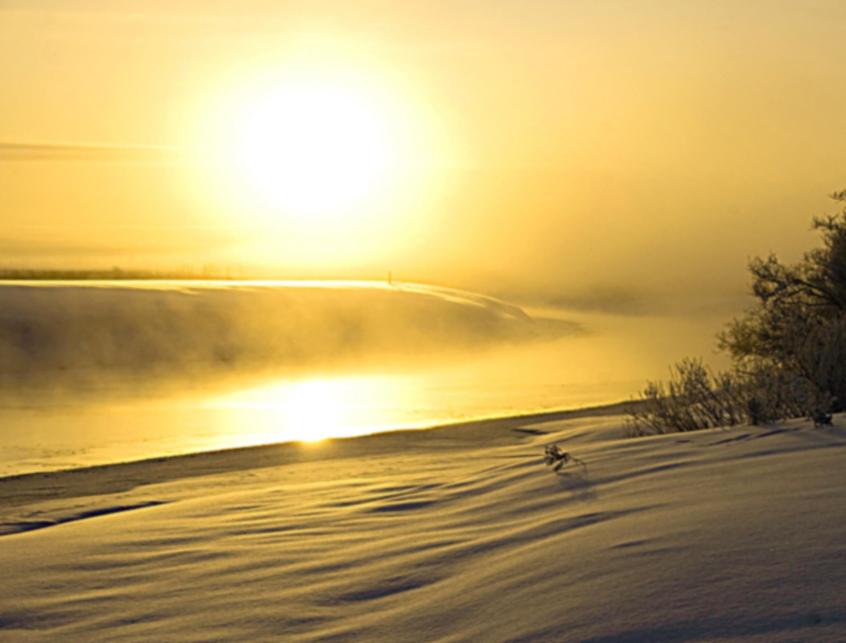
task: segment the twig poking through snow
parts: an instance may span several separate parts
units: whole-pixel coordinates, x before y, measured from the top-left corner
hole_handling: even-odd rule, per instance
[[[544,461],[546,465],[553,465],[553,471],[559,473],[563,466],[571,462],[580,464],[587,473],[587,467],[586,463],[567,452],[562,451],[557,444],[547,445],[544,454]]]

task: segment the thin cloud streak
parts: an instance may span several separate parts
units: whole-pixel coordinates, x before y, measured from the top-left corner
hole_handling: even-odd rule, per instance
[[[65,144],[55,143],[47,144],[0,142],[0,161],[72,161],[95,162],[157,163],[180,160],[189,150],[187,148],[141,145],[115,145]]]

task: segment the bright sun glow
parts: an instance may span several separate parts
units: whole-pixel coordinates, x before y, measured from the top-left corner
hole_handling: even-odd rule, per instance
[[[285,65],[270,63],[237,69],[214,85],[198,100],[185,134],[195,152],[194,162],[186,165],[185,184],[194,203],[212,225],[219,225],[231,241],[220,252],[222,262],[267,267],[280,271],[334,274],[390,263],[401,248],[415,248],[431,226],[432,215],[454,175],[447,170],[464,165],[429,97],[420,93],[423,83],[415,83],[387,68],[344,51],[342,55],[311,50],[293,54]]]
[[[345,437],[412,424],[407,417],[400,417],[391,409],[412,406],[410,396],[413,392],[401,378],[381,376],[360,376],[294,381],[284,381],[222,396],[206,403],[216,409],[232,411],[233,432],[244,438],[244,413],[250,414],[253,433],[247,440],[251,443],[263,443],[296,440],[306,442],[315,442],[331,437]]]
[[[262,96],[244,110],[236,141],[237,160],[251,182],[275,205],[287,211],[305,215],[334,214],[357,203],[371,192],[384,177],[391,160],[391,146],[384,120],[377,107],[350,89],[328,85],[301,85],[287,87]]]
[[[293,385],[283,394],[278,402],[282,411],[283,422],[290,432],[302,441],[318,441],[332,436],[346,428],[345,407],[349,400],[344,399],[344,391],[330,382],[316,380]]]

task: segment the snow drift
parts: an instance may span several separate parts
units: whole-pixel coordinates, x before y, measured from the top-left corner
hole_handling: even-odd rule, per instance
[[[832,427],[814,428],[809,421],[623,440],[622,417],[574,417],[551,422],[513,418],[426,431],[398,432],[313,445],[287,444],[0,480],[0,570],[0,641],[140,642],[281,641],[288,643],[755,643],[840,642],[846,640],[846,549],[843,544],[846,492],[842,475],[846,436],[841,415]],[[557,443],[587,463],[554,474],[541,461],[545,445]]]

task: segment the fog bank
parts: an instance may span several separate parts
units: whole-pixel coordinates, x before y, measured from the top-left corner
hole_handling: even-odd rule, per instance
[[[114,376],[165,377],[202,373],[314,367],[354,362],[358,365],[546,338],[574,329],[569,323],[534,319],[517,307],[482,295],[427,286],[365,282],[31,282],[0,283],[0,380],[5,391],[38,383],[74,388]]]

